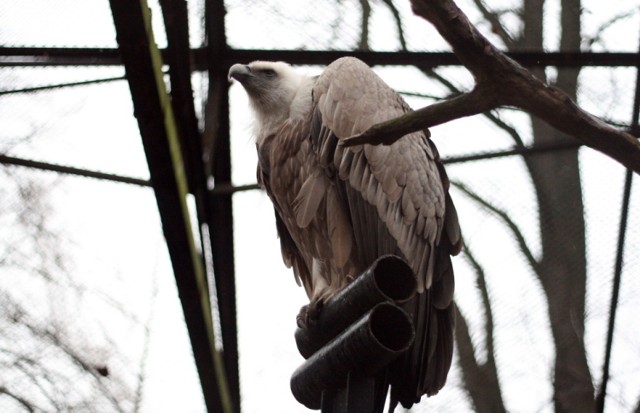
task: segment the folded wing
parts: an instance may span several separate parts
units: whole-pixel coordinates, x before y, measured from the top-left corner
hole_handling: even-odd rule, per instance
[[[416,132],[406,136],[389,146],[362,145],[348,148],[339,145],[340,140],[364,131],[377,123],[397,117],[411,110],[399,95],[388,86],[364,63],[354,58],[342,58],[331,64],[318,79],[313,90],[313,109],[310,131],[312,147],[317,156],[317,161],[331,181],[330,190],[332,195],[326,197],[327,211],[342,210],[350,223],[353,233],[352,249],[359,262],[367,265],[381,255],[388,253],[402,255],[417,274],[420,294],[405,309],[413,314],[417,335],[413,348],[394,368],[392,380],[392,395],[405,406],[418,401],[423,393],[434,394],[443,386],[451,363],[454,320],[452,303],[454,286],[450,255],[459,252],[461,242],[457,216],[448,193],[448,181],[435,147],[424,132]]]

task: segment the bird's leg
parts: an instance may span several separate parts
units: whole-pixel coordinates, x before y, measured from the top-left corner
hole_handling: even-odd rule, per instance
[[[326,279],[321,275],[322,273],[321,263],[317,260],[314,259],[312,269],[313,292],[309,304],[302,307],[299,312],[296,319],[298,327],[303,328],[308,328],[313,326],[318,319],[324,303],[330,294],[330,289]]]
[[[324,288],[318,293],[313,295],[309,303],[301,308],[296,318],[298,327],[303,328],[312,328],[319,318],[320,314],[325,302],[330,298],[331,288]]]
[[[304,305],[300,310],[296,318],[297,324],[299,328],[307,329],[313,326],[319,318],[321,310],[324,304],[324,298],[319,298],[317,299],[312,299],[308,305]]]

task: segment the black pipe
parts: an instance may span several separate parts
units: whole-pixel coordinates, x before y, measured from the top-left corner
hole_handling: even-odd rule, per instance
[[[370,65],[414,65],[432,67],[461,65],[453,52],[382,52],[345,50],[341,51],[313,50],[284,50],[230,49],[223,49],[215,63],[224,68],[224,73],[233,63],[257,60],[283,60],[296,65],[326,65],[340,57],[351,55],[359,58]],[[49,47],[0,47],[0,67],[13,66],[117,66],[122,65],[119,50],[115,48],[71,48]],[[601,66],[614,67],[637,67],[640,56],[632,52],[531,52],[524,52],[510,52],[506,54],[522,65],[528,67],[543,67],[547,66],[568,67]],[[212,65],[206,48],[195,48],[190,50],[194,64],[194,69],[203,70]],[[166,50],[161,51],[166,55]]]
[[[405,261],[396,256],[388,255],[378,259],[361,275],[350,284],[324,304],[317,321],[307,328],[298,328],[295,333],[296,344],[300,353],[304,358],[308,358],[315,352],[367,312],[377,304],[385,301],[398,303],[402,303],[410,299],[416,293],[417,283],[414,273]]]
[[[315,353],[293,373],[291,380],[291,390],[297,401],[311,409],[319,409],[321,405],[321,395],[324,390],[338,388],[345,385],[347,377],[350,373],[360,376],[370,376],[386,366],[397,357],[408,349],[414,339],[415,332],[409,316],[401,309],[393,304],[386,302],[377,305],[354,324],[328,344]]]

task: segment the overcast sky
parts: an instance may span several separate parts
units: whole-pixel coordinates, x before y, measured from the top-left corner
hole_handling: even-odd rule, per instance
[[[142,324],[151,319],[149,352],[146,360],[143,411],[203,412],[204,406],[154,200],[151,189],[78,178],[59,178],[49,173],[29,172],[29,176],[48,188],[53,227],[64,233],[73,276],[87,285],[85,293],[45,300],[41,310],[73,318],[73,330],[86,337],[87,349],[114,368],[114,375],[133,385],[145,338]],[[295,347],[293,336],[297,311],[307,300],[303,290],[295,285],[293,274],[283,266],[269,199],[259,190],[234,195],[234,221],[242,403],[243,412],[306,412],[290,395],[289,376],[302,361]],[[0,151],[21,157],[145,178],[148,174],[126,81],[78,88],[0,97]],[[505,402],[511,412],[552,412],[550,369],[553,357],[543,295],[517,251],[508,232],[474,204],[454,191],[465,237],[487,269],[495,306],[498,356]],[[320,6],[315,2],[243,1],[228,1],[227,32],[231,46],[245,48],[352,48],[357,40],[358,2],[340,2],[341,6]],[[589,361],[595,381],[600,380],[623,172],[620,166],[587,148],[581,151],[590,254],[587,335]],[[10,46],[116,46],[108,0],[31,0],[27,3],[0,0],[0,42]],[[638,399],[640,332],[636,326],[640,282],[632,278],[640,260],[633,246],[638,244],[639,207],[631,214],[627,242],[629,252],[622,293],[610,388],[609,411],[627,410]],[[539,251],[536,208],[531,186],[520,159],[511,158],[449,167],[449,176],[467,183],[513,214],[536,255]],[[584,69],[580,102],[594,113],[624,122],[629,121],[635,70],[615,69]],[[510,147],[510,140],[477,116],[431,129],[443,157]],[[234,184],[254,183],[256,159],[246,96],[238,84],[230,90]],[[65,68],[0,70],[0,90],[124,74],[121,68]],[[462,259],[456,259],[457,299],[472,325],[476,344],[482,341],[478,296],[471,271]],[[637,12],[611,28],[594,50],[637,51],[640,20]],[[412,411],[460,412],[469,410],[455,364],[445,390]],[[411,68],[378,68],[378,73],[395,89],[441,95],[446,92]],[[601,23],[639,4],[635,1],[604,2],[585,0],[584,31],[591,34]],[[375,49],[394,50],[398,48],[392,21],[384,6],[373,1],[372,44]],[[412,49],[443,50],[447,46],[425,22],[408,16],[404,24]],[[557,1],[547,1],[549,25],[546,44],[549,51],[557,48]],[[35,284],[25,283],[17,272],[2,278],[3,287],[15,284],[19,295],[31,301]],[[507,110],[503,116],[530,136],[527,118]],[[471,86],[471,78],[463,69],[453,68],[446,71],[459,85]],[[159,8],[153,3],[155,33],[162,30]],[[415,108],[431,103],[428,99],[407,98]],[[201,77],[196,75],[193,84],[198,92],[206,89]],[[195,44],[202,32],[192,23],[192,39]],[[198,1],[190,3],[192,17],[198,16]],[[136,322],[122,315],[121,306],[135,316]],[[336,24],[335,33],[327,35],[327,22]],[[322,69],[313,67],[299,69],[314,75]],[[639,201],[637,178],[632,206]],[[401,2],[403,14],[410,15],[407,3]],[[2,209],[16,207],[5,200]],[[472,8],[463,7],[477,21]]]

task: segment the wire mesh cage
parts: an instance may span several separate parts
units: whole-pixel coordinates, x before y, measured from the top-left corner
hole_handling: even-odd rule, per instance
[[[109,1],[60,1],[0,2],[0,225],[0,364],[0,411],[202,411],[206,409],[173,274],[125,72],[118,60],[104,58],[118,47]],[[543,128],[525,113],[509,108],[431,128],[432,137],[446,165],[463,230],[466,251],[454,261],[459,314],[457,348],[447,386],[435,397],[425,400],[410,411],[481,411],[466,378],[466,367],[497,371],[497,381],[488,378],[484,389],[497,390],[507,411],[554,411],[554,388],[560,330],[572,329],[584,347],[573,349],[585,359],[593,392],[601,383],[620,235],[626,236],[609,375],[606,411],[636,411],[638,402],[640,332],[634,327],[639,308],[640,283],[634,276],[640,264],[638,179],[634,177],[625,209],[625,171],[619,164],[588,148],[575,145],[530,152]],[[304,411],[289,394],[289,377],[301,359],[294,346],[295,314],[308,299],[282,264],[271,203],[261,190],[233,194],[234,239],[241,406],[243,411]],[[408,1],[313,2],[224,1],[226,42],[231,50],[255,51],[433,52],[450,50],[431,25],[413,15]],[[631,128],[637,67],[581,67],[576,91],[579,104],[605,121],[620,128]],[[431,68],[393,64],[375,67],[377,73],[416,109],[472,88],[474,78],[460,65]],[[583,1],[582,51],[636,51],[640,13],[624,2],[604,8],[595,1]],[[237,84],[229,88],[232,183],[237,186],[254,184],[256,159],[247,99]],[[507,49],[521,29],[520,2],[458,2],[491,41]],[[574,153],[575,179],[567,190],[577,193],[578,205],[546,200],[544,185],[555,183],[537,176],[536,161]],[[573,287],[557,291],[542,268],[550,261],[562,263],[571,249],[583,265]],[[211,1],[188,1],[189,44],[196,52],[207,47],[205,12]],[[203,130],[210,73],[199,69],[191,78],[199,127]],[[562,30],[555,21],[559,5],[544,9],[545,50],[557,50]],[[160,1],[150,2],[154,37],[160,49],[168,46]],[[66,49],[83,54],[84,60],[54,62],[49,58]],[[551,83],[558,83],[562,68],[548,67],[540,72]],[[560,209],[584,220],[547,221]],[[565,298],[570,318],[557,317],[554,311]],[[558,237],[568,248],[555,251],[549,237]],[[307,74],[320,74],[321,66],[298,66]],[[17,58],[37,49],[29,64]],[[506,28],[504,33],[489,20],[493,15]]]

